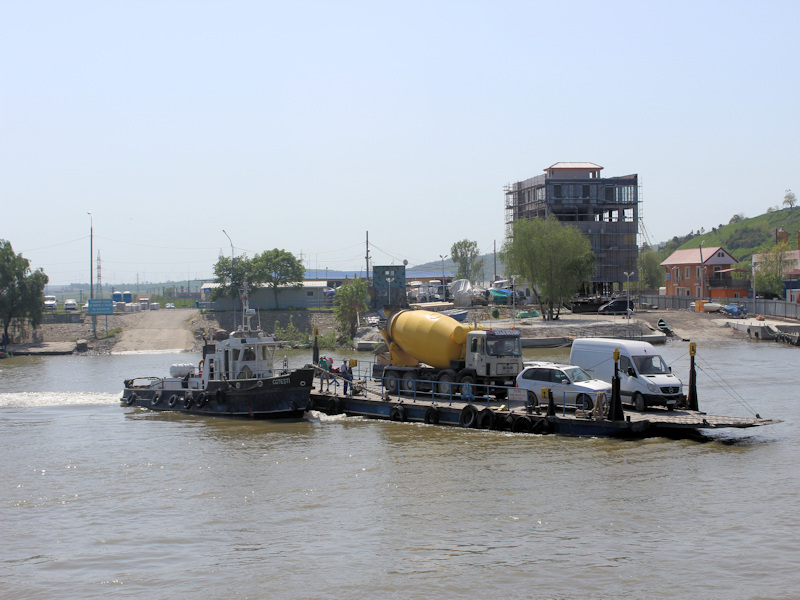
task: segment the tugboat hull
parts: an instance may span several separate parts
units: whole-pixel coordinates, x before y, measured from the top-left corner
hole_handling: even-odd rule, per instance
[[[146,385],[135,385],[134,380],[126,381],[120,404],[160,411],[179,412],[200,415],[234,417],[253,419],[299,419],[310,406],[310,394],[314,373],[312,368],[296,369],[288,374],[268,378],[231,380],[210,380],[206,389],[170,388],[162,384]]]

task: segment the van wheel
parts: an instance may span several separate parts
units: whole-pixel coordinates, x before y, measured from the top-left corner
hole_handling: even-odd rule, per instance
[[[633,396],[633,402],[635,410],[639,412],[643,412],[646,410],[646,406],[644,398],[641,393],[636,392]]]

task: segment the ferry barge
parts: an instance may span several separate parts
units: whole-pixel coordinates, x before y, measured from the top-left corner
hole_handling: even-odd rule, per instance
[[[506,398],[474,397],[467,388],[454,388],[453,393],[441,394],[422,381],[411,391],[399,396],[389,394],[383,382],[358,381],[350,396],[333,392],[313,391],[311,395],[312,408],[323,413],[458,427],[502,430],[520,433],[549,434],[637,439],[652,437],[666,437],[676,439],[702,439],[702,431],[725,428],[750,428],[782,422],[774,419],[765,419],[756,414],[752,418],[711,415],[698,410],[694,350],[692,346],[689,386],[689,391],[683,406],[670,410],[652,407],[642,412],[623,410],[620,394],[619,377],[614,377],[610,398],[598,397],[590,411],[579,405],[556,407],[552,394],[547,388],[542,390],[543,405],[528,401],[526,389],[508,388]],[[473,386],[472,391],[481,392]]]

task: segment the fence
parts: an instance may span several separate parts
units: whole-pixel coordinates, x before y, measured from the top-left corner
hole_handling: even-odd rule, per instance
[[[763,315],[767,317],[777,317],[800,320],[800,304],[781,300],[773,300],[745,298],[736,298],[722,299],[714,298],[713,301],[722,304],[736,304],[746,307],[749,315]],[[643,295],[639,297],[640,305],[652,306],[653,308],[682,309],[688,310],[696,298],[689,296]]]

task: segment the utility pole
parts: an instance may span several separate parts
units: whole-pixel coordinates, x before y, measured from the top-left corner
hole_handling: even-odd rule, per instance
[[[94,289],[93,282],[93,219],[91,211],[87,211],[87,213],[90,217],[90,276],[89,280],[90,286],[90,298],[93,299],[94,297],[93,293]]]
[[[369,286],[369,243],[368,230],[366,233],[366,253],[365,257],[366,263],[366,277],[367,283]]]

